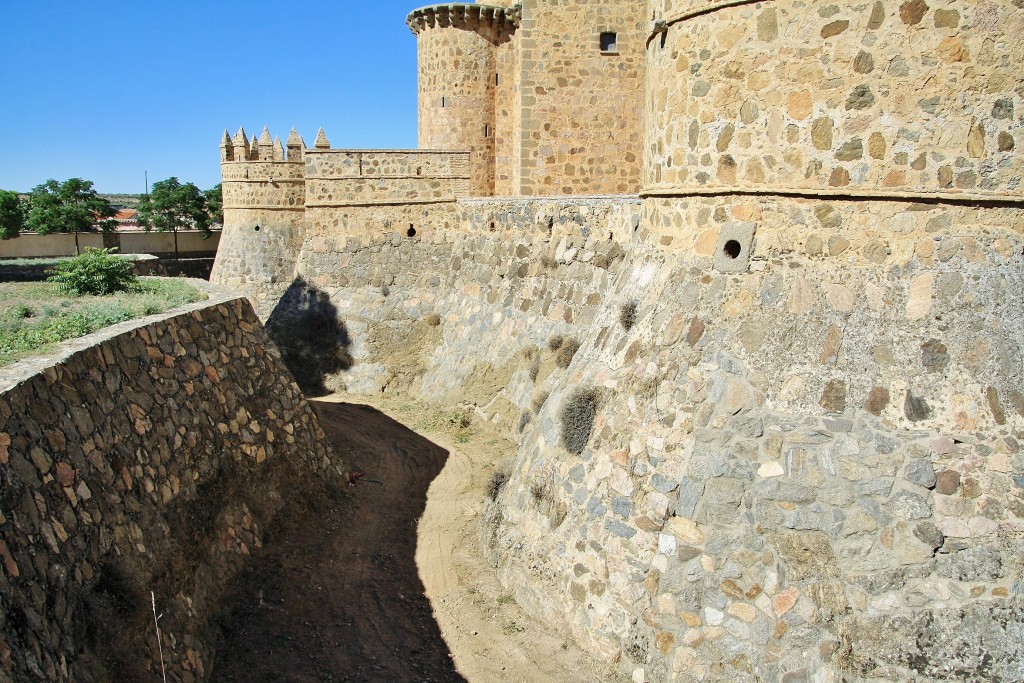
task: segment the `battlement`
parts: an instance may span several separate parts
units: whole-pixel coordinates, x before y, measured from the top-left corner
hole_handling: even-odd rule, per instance
[[[293,127],[284,146],[279,137],[272,137],[266,126],[258,139],[254,135],[250,140],[241,126],[233,138],[224,130],[220,146],[222,163],[231,162],[249,162],[253,161],[272,162],[301,163],[306,145]]]
[[[521,16],[521,6],[517,4],[511,7],[464,3],[446,3],[423,7],[415,10],[408,15],[406,24],[414,34],[419,35],[424,29],[438,27],[444,28],[451,27],[476,32],[495,41],[503,41],[518,28]]]

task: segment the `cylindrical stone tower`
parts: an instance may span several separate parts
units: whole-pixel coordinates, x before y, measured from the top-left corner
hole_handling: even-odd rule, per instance
[[[471,151],[472,195],[493,196],[495,181],[495,91],[498,79],[495,47],[508,40],[516,25],[517,15],[513,10],[488,5],[453,3],[427,6],[409,14],[407,23],[418,39],[418,99],[419,145],[420,149],[467,150]]]

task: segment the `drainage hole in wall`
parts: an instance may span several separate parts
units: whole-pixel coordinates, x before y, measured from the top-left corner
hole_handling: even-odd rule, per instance
[[[406,233],[407,237],[413,237],[416,235],[416,231],[413,224],[410,224],[408,229]]]
[[[492,221],[489,226],[489,230],[490,232],[494,232],[496,228],[495,222]]]
[[[731,259],[735,259],[738,258],[741,252],[741,246],[739,242],[735,240],[729,240],[724,243],[723,250],[724,254]]]
[[[257,232],[258,232],[261,230],[261,226],[259,225],[255,225],[254,227],[254,231]]]

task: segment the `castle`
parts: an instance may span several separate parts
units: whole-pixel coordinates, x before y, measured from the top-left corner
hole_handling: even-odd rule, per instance
[[[351,392],[405,391],[427,400],[472,406],[478,417],[508,427],[521,441],[507,483],[485,512],[480,535],[505,583],[527,611],[565,627],[591,652],[615,661],[636,680],[838,680],[846,674],[882,679],[1024,679],[1019,635],[1024,627],[1024,198],[1024,11],[1019,0],[804,0],[527,0],[488,4],[445,3],[414,10],[407,19],[419,47],[419,150],[333,150],[322,130],[310,149],[294,131],[287,141],[226,134],[221,143],[225,223],[213,280],[244,288],[265,320],[295,305],[286,293],[298,283],[325,292],[352,334],[355,365],[336,380]],[[582,446],[566,438],[564,416],[584,387],[593,399]],[[565,368],[554,362],[547,347],[572,336],[581,345]],[[443,321],[435,333],[421,323],[429,313]]]

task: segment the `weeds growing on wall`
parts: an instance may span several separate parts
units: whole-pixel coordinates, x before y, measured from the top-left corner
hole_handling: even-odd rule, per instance
[[[561,440],[564,447],[570,452],[579,455],[585,448],[591,435],[599,401],[599,395],[597,389],[590,387],[577,389],[563,402],[559,417],[561,424]]]
[[[624,330],[628,332],[636,324],[638,309],[638,304],[636,300],[630,300],[620,305],[619,316],[619,321]]]
[[[539,414],[541,409],[544,405],[550,394],[550,391],[542,391],[535,395],[532,402],[533,413]]]
[[[439,315],[435,313],[426,316],[425,321],[428,326],[435,327],[439,326],[441,323],[441,319]]]
[[[568,337],[559,347],[555,355],[555,361],[557,366],[564,369],[569,367],[574,356],[581,344],[574,337]]]
[[[507,462],[501,465],[493,472],[486,489],[486,496],[492,501],[496,499],[501,492],[508,481],[510,476],[511,464]]]
[[[525,429],[532,419],[532,413],[527,410],[521,412],[518,423],[517,429],[517,433],[522,433]]]
[[[564,336],[558,335],[552,335],[548,340],[547,344],[549,349],[553,352],[558,350],[563,344],[565,340]]]

